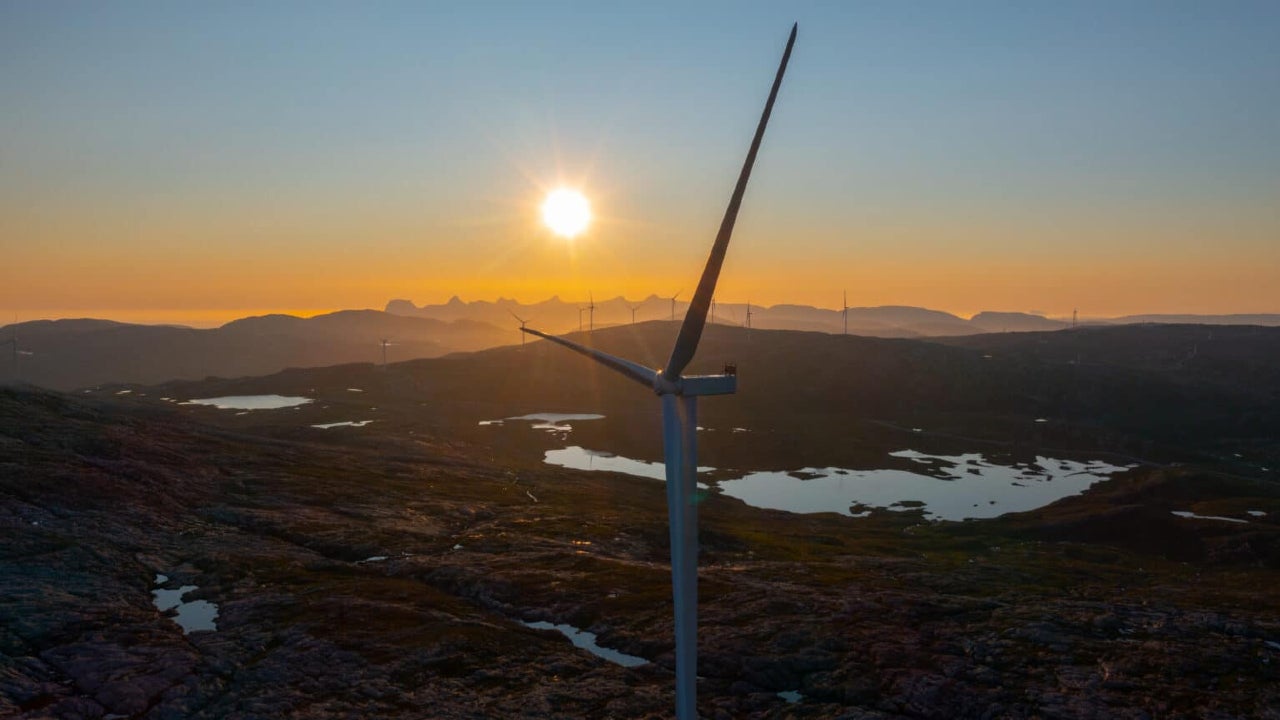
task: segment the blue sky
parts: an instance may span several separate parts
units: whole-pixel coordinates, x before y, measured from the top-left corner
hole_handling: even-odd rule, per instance
[[[923,263],[934,285],[950,265],[981,260],[1044,267],[1093,253],[1103,262],[1153,261],[1153,273],[1177,273],[1209,260],[1225,283],[1230,269],[1276,262],[1280,173],[1280,3],[1080,2],[613,3],[7,2],[0,4],[0,152],[0,230],[20,263],[61,265],[86,274],[81,257],[130,282],[164,279],[157,258],[170,257],[177,275],[200,263],[227,268],[307,254],[307,272],[339,279],[359,252],[358,270],[387,280],[334,292],[336,306],[380,303],[397,294],[430,301],[470,287],[480,297],[495,283],[533,268],[569,294],[586,286],[581,274],[607,275],[633,296],[669,271],[653,254],[696,265],[717,223],[791,22],[800,21],[800,39],[743,212],[740,291],[754,293],[787,249],[820,265]],[[573,272],[552,271],[556,251],[534,247],[521,217],[530,195],[561,179],[585,186],[604,219],[596,240],[573,251]],[[137,306],[146,302],[98,277],[80,294],[12,284],[0,303],[44,309]],[[273,291],[237,290],[237,307],[325,307],[322,283],[293,299]],[[1117,311],[1216,309],[1210,285],[1143,309],[1115,290]],[[993,305],[959,288],[915,302],[972,311]],[[878,291],[863,279],[860,303],[910,302],[911,282]],[[796,290],[772,301],[811,301],[802,288],[840,279],[797,266]],[[1280,296],[1259,290],[1258,303],[1242,310],[1280,310]],[[220,285],[186,288],[182,305],[203,291],[212,310]],[[406,262],[439,265],[425,275],[391,271]]]

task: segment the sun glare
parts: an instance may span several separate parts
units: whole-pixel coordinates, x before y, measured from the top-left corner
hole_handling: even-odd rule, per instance
[[[572,238],[584,231],[591,219],[591,212],[589,202],[579,191],[560,187],[548,194],[541,207],[542,218],[545,225],[556,235],[567,238]]]

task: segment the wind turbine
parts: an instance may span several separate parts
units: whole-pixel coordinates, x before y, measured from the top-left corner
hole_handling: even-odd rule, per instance
[[[587,309],[584,307],[578,307],[579,317],[579,332],[582,332],[583,328],[582,317],[582,313]],[[522,332],[524,329],[522,327]]]
[[[637,310],[642,307],[647,303],[641,303],[633,306],[629,306],[632,315],[631,322],[633,325],[635,322],[635,315]]]
[[[520,323],[521,333],[521,339],[522,341],[521,346],[523,347],[526,339],[523,331],[528,321],[522,318],[509,309],[508,308],[509,313]]]
[[[645,386],[661,397],[664,453],[670,537],[676,652],[676,719],[692,720],[696,719],[697,530],[696,519],[696,402],[699,395],[733,394],[736,389],[736,366],[726,365],[724,375],[686,376],[682,374],[693,358],[706,323],[708,311],[753,164],[776,98],[796,38],[797,26],[793,25],[759,123],[708,259],[667,364],[659,371],[572,341],[529,328],[521,331],[552,341],[584,355]]]
[[[753,314],[751,309],[751,305],[748,299],[746,308],[745,317],[745,326],[748,331],[751,329],[751,319]]]
[[[11,338],[3,342],[11,345],[12,355],[13,381],[16,382],[20,379],[20,371],[19,360],[20,356],[31,356],[35,353],[25,350],[20,350],[17,338],[17,322],[15,317]]]
[[[682,291],[675,293],[670,299],[671,303],[671,320],[674,321],[675,319],[675,305],[676,299]]]
[[[593,294],[589,291],[589,304],[587,308],[589,312],[589,331],[593,333],[594,327],[594,311],[595,307],[593,298]]]
[[[393,342],[388,339],[384,338],[380,342],[382,349],[382,365],[385,370],[387,363],[387,346],[397,345]]]
[[[847,335],[847,322],[849,306],[847,304],[847,289],[843,293],[843,307],[842,311],[843,325],[843,334]]]

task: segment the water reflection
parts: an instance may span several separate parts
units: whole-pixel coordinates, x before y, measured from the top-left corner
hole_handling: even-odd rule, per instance
[[[581,421],[602,419],[606,416],[600,414],[580,413],[533,413],[520,416],[510,417],[500,420],[483,420],[478,422],[479,426],[498,425],[503,425],[505,420],[516,420],[531,421],[533,429],[564,433],[572,431],[572,426],[566,423],[573,421]]]
[[[722,493],[742,500],[751,506],[801,513],[836,512],[852,516],[865,513],[869,507],[897,510],[920,508],[927,519],[954,520],[995,517],[1005,513],[1031,510],[1077,493],[1125,468],[1098,461],[1085,462],[1038,457],[1033,464],[1002,465],[987,461],[981,454],[972,453],[955,456],[931,455],[906,449],[889,455],[912,460],[922,465],[921,472],[891,469],[853,470],[838,468],[805,468],[798,473],[758,472],[720,483]]]
[[[184,602],[182,598],[199,587],[192,585],[185,585],[175,590],[162,589],[158,587],[152,591],[154,606],[162,613],[176,608],[176,614],[173,620],[187,633],[198,631],[213,631],[217,629],[215,622],[218,612],[217,606],[213,603],[203,600]],[[168,582],[168,577],[158,573],[155,577],[155,585],[160,586]]]
[[[521,621],[526,627],[543,630],[556,630],[569,639],[575,646],[586,650],[597,656],[614,663],[626,667],[635,667],[649,662],[643,658],[626,654],[616,650],[599,646],[596,642],[596,635],[567,624],[553,624],[545,621],[529,622]]]
[[[189,405],[200,405],[211,406],[221,409],[252,410],[275,409],[299,406],[313,402],[310,398],[272,394],[268,395],[228,396],[209,398],[192,399],[180,404]]]
[[[1248,520],[1223,516],[1216,516],[1202,515],[1189,511],[1170,511],[1173,515],[1184,518],[1193,519],[1221,521],[1242,524],[1247,524]]]
[[[647,462],[619,456],[609,452],[585,449],[578,446],[571,446],[562,449],[545,451],[544,461],[549,464],[575,469],[614,472],[665,481],[666,477],[665,464],[660,462]],[[697,472],[706,472],[715,471],[713,467],[700,466]],[[699,483],[699,487],[708,488],[705,484]]]

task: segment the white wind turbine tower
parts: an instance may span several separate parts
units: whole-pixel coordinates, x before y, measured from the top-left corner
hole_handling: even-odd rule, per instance
[[[759,123],[702,275],[665,369],[655,370],[572,341],[527,328],[522,331],[562,345],[595,360],[650,389],[661,397],[671,550],[676,652],[676,719],[695,720],[696,714],[697,532],[696,517],[696,397],[736,392],[736,368],[727,365],[723,375],[683,376],[683,372],[693,358],[706,323],[708,311],[746,186],[796,38],[797,26],[793,26]]]
[[[647,303],[641,303],[633,306],[629,306],[632,315],[631,319],[631,323],[634,324],[635,322],[635,317],[637,310],[644,306]]]
[[[675,319],[675,307],[676,299],[682,291],[679,291],[670,298],[671,304],[671,320],[674,321]]]

